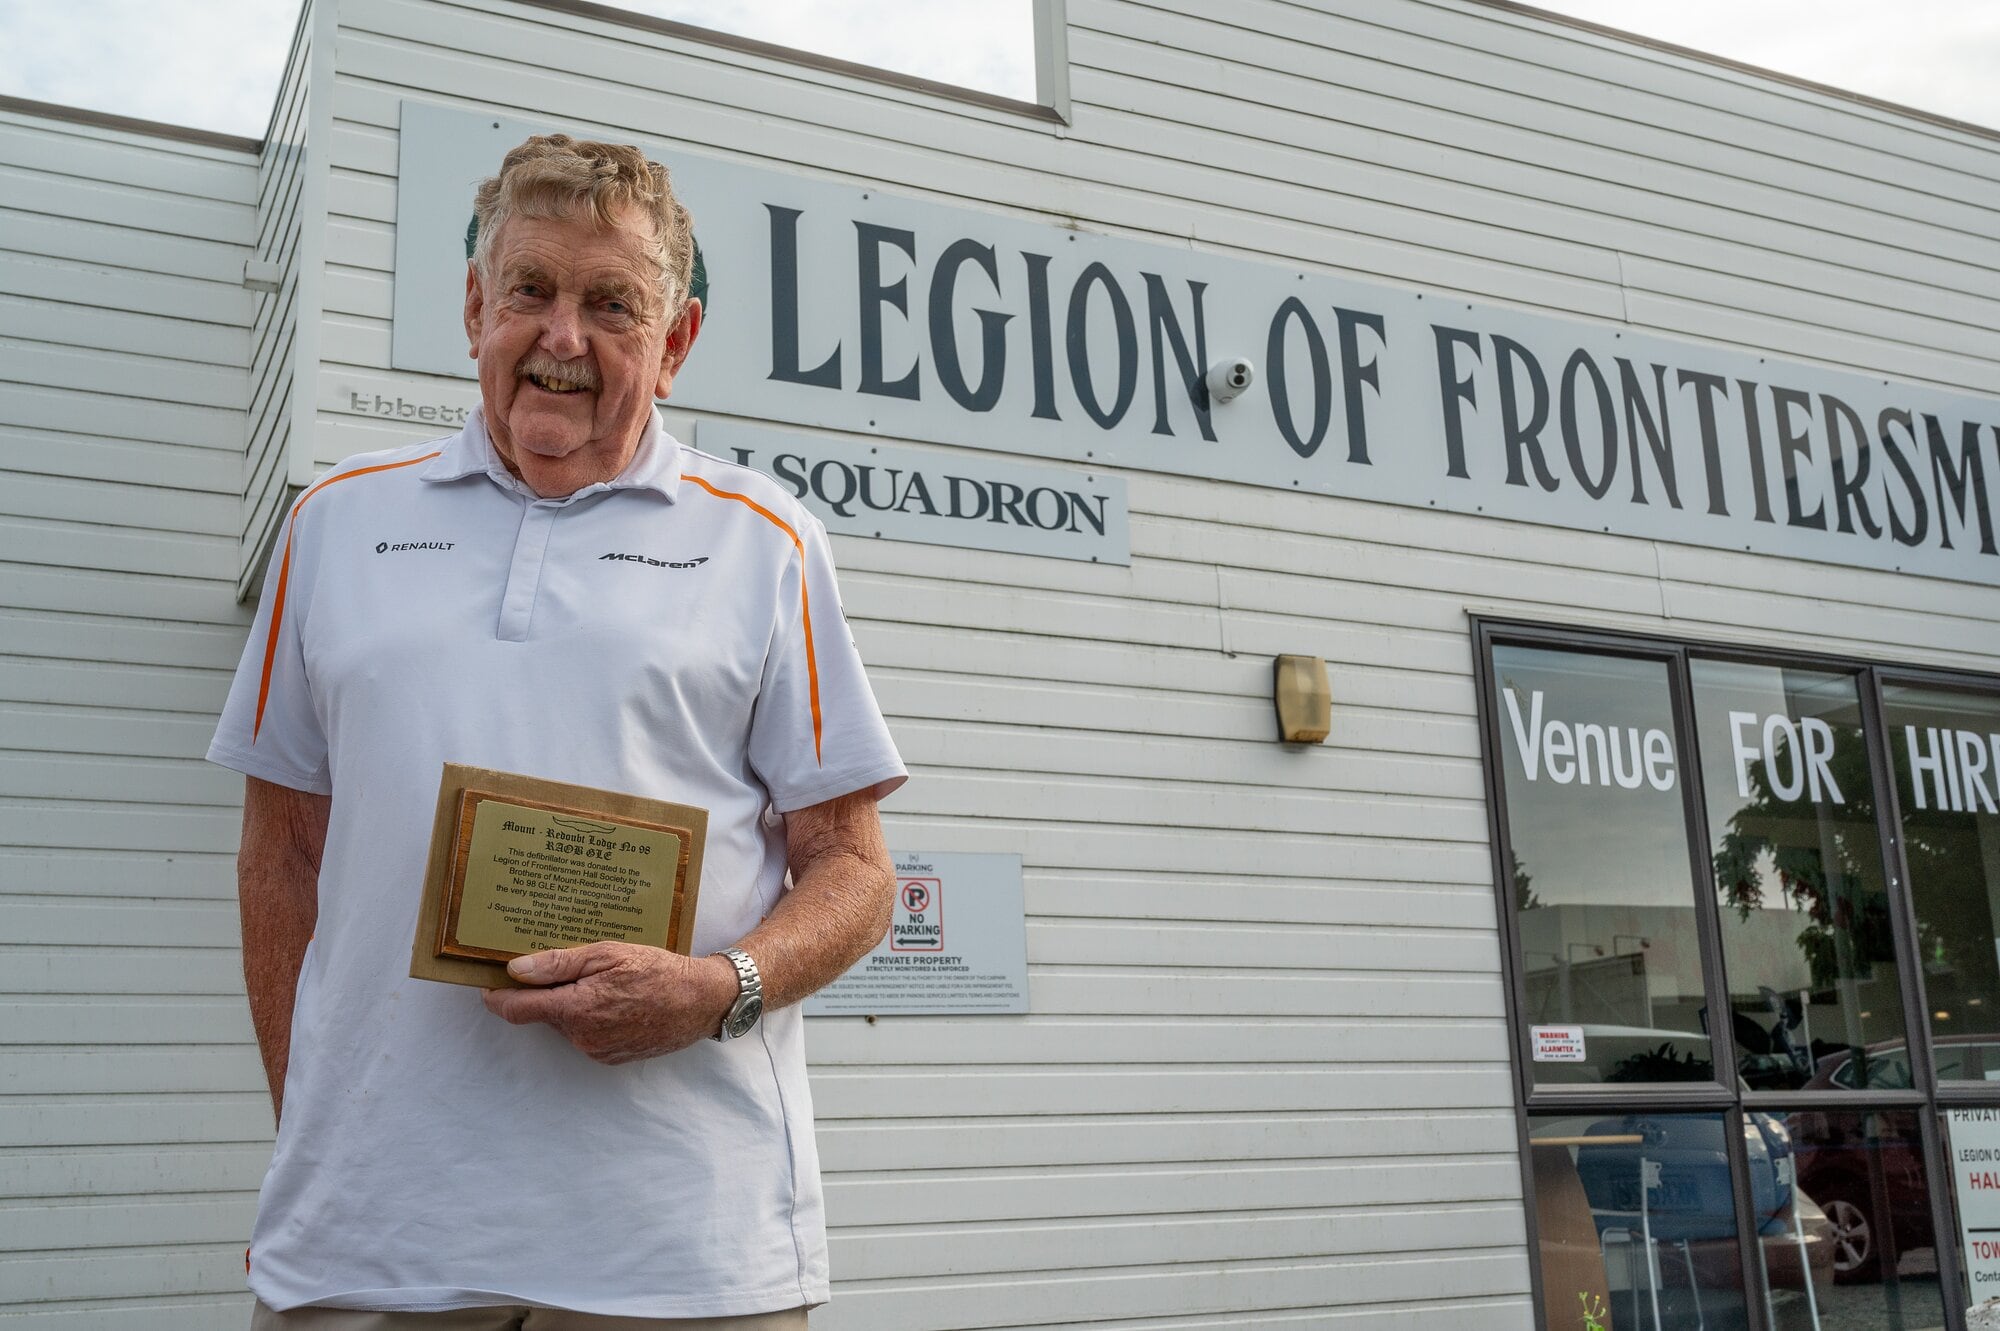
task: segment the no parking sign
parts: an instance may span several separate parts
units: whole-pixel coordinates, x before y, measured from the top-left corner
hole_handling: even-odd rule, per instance
[[[890,949],[895,952],[943,952],[945,948],[943,925],[943,885],[940,877],[907,878],[899,880],[897,909],[888,935]]]

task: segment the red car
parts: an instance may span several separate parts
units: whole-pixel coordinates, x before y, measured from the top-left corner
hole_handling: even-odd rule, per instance
[[[1799,1188],[1818,1203],[1834,1230],[1835,1278],[1844,1283],[1876,1281],[1892,1270],[1903,1251],[1934,1248],[1931,1202],[1914,1110],[1872,1111],[1833,1108],[1793,1112],[1785,1117],[1793,1142]],[[1805,1090],[1908,1089],[1914,1084],[1906,1048],[1895,1043],[1867,1051],[1863,1060],[1850,1049],[1822,1058]],[[1987,1035],[1940,1042],[1937,1055],[1942,1076],[1963,1076],[1967,1067],[1983,1065],[1989,1055],[1996,1070],[2000,1070],[2000,1047]],[[1884,1119],[1908,1121],[1905,1129],[1882,1131]]]

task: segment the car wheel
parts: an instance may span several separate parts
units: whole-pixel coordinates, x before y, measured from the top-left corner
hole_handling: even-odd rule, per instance
[[[1834,1276],[1837,1283],[1862,1283],[1880,1280],[1880,1250],[1868,1212],[1854,1201],[1844,1197],[1835,1197],[1822,1202],[1822,1209],[1831,1226],[1834,1249]]]

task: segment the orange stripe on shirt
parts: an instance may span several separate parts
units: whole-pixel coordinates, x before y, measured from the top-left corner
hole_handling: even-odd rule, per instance
[[[742,503],[782,530],[791,540],[800,557],[801,565],[801,608],[809,686],[809,700],[814,732],[816,763],[823,765],[821,750],[823,725],[814,644],[811,626],[803,543],[795,530],[773,512],[744,494],[724,490],[697,476],[683,472],[683,479],[692,482],[713,496]]]
[[[258,700],[253,727],[253,746],[257,739],[266,708],[288,590],[289,568],[293,532],[298,514],[306,502],[321,490],[336,482],[374,473],[398,469],[427,461],[440,455],[440,450],[401,462],[374,465],[328,477],[308,489],[294,505],[287,524],[286,541],[281,561],[261,676]]]

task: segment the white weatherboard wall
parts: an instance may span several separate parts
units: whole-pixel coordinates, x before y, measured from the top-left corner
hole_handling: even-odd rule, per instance
[[[2000,666],[2000,591],[1951,583],[1132,472],[1130,568],[836,537],[847,610],[915,780],[888,805],[891,844],[1023,857],[1033,1006],[1028,1018],[815,1018],[811,1038],[838,1287],[815,1327],[862,1331],[1073,1325],[1526,1331],[1532,1320],[1467,625],[1468,610],[1989,669]],[[324,257],[300,275],[302,335],[318,337],[317,420],[292,434],[293,474],[416,431],[326,409],[335,382],[456,399],[463,387],[388,369],[400,102],[405,97],[665,141],[723,157],[1149,241],[1290,264],[1989,395],[2000,393],[1993,328],[2000,327],[2000,145],[1991,139],[1467,0],[1069,1],[1070,126],[534,4],[497,0],[317,0],[332,71],[308,96],[327,119]],[[118,714],[48,734],[58,756],[108,744],[96,798],[119,813],[114,851],[56,855],[44,918],[23,993],[148,983],[218,995],[236,987],[225,902],[194,900],[152,916],[83,912],[122,881],[104,863],[138,860],[189,896],[226,893],[230,795],[187,760],[142,792]],[[123,1055],[0,1065],[0,1114],[34,1111],[85,1160],[118,1159],[123,1102],[173,1104],[191,1141],[250,1140],[265,1129],[260,1077],[239,1043],[210,1065],[171,1045],[244,1038],[238,1009],[191,996],[106,1021]],[[0,1302],[134,1296],[133,1326],[229,1325],[149,1309],[240,1287],[228,1243],[148,1266],[116,1244],[244,1228],[258,1148],[206,1146],[162,1209],[71,1202],[64,1231],[25,1211],[5,1234],[62,1234],[73,1283],[45,1288],[30,1261]],[[43,655],[89,655],[87,627],[143,662],[167,658],[124,614],[241,624],[208,600],[172,601],[152,580],[31,626]],[[120,707],[184,675],[201,686],[150,706],[182,717],[174,759],[193,754],[236,648],[225,632],[183,625],[204,655],[59,708]],[[1334,737],[1310,750],[1272,742],[1270,655],[1320,654],[1333,669]],[[31,787],[0,841],[44,845],[55,796]],[[109,937],[135,944],[85,980],[43,958],[74,937],[98,961]],[[181,956],[159,920],[199,921],[205,956]],[[9,796],[62,763],[9,765]],[[48,688],[80,689],[89,673],[42,671]],[[216,488],[240,519],[237,471]],[[144,799],[210,801],[157,813]]]
[[[256,152],[50,118],[0,106],[0,1325],[188,1331],[241,1323],[241,1251],[269,1146],[271,1116],[250,1034],[237,961],[233,863],[241,783],[201,761],[250,619],[236,595],[250,345],[258,301],[241,283],[256,236]]]

